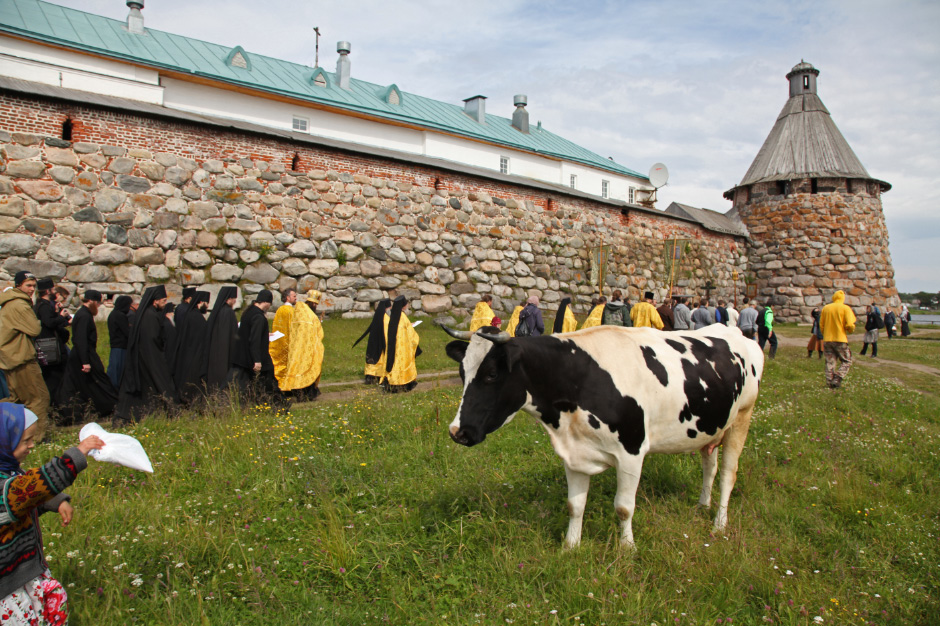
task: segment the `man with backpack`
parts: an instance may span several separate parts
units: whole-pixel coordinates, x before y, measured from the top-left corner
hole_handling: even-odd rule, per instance
[[[613,290],[611,301],[606,303],[602,319],[602,325],[610,325],[626,327],[631,327],[632,323],[630,318],[631,306],[622,300],[622,292],[619,290]]]
[[[763,351],[765,345],[769,339],[770,347],[769,358],[774,359],[777,351],[778,343],[777,339],[773,330],[773,318],[772,303],[768,301],[765,307],[758,310],[757,328],[758,334],[758,344]]]
[[[519,322],[515,329],[515,337],[538,336],[542,335],[544,331],[544,323],[541,311],[539,308],[539,298],[533,295],[529,297],[525,306],[519,315]]]

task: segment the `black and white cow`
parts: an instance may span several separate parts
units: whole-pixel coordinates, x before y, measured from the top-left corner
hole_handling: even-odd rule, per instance
[[[602,326],[553,336],[514,338],[496,329],[483,329],[474,334],[444,328],[452,336],[470,341],[452,341],[445,350],[459,364],[464,390],[457,414],[449,428],[453,441],[468,446],[476,445],[522,410],[540,419],[565,466],[568,485],[569,524],[566,537],[566,547],[579,545],[590,477],[612,466],[617,471],[618,485],[614,506],[622,524],[622,544],[633,545],[632,519],[635,508],[635,496],[645,456],[650,453],[681,453],[700,450],[704,475],[699,504],[708,508],[718,463],[715,446],[723,446],[720,483],[720,502],[714,524],[719,530],[727,524],[727,507],[758,392],[765,357],[755,341],[745,338],[738,329],[713,324],[698,331],[663,332],[654,329]]]

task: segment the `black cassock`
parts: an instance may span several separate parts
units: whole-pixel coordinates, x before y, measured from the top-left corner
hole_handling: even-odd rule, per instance
[[[67,343],[69,338],[68,319],[56,312],[54,303],[41,297],[34,307],[34,312],[39,320],[41,327],[39,338],[57,338],[59,345],[60,353],[64,356],[68,353]],[[58,400],[61,396],[61,388],[64,381],[67,361],[63,359],[60,363],[53,365],[41,365],[42,375],[50,394],[50,398],[53,404],[58,404]]]
[[[90,403],[99,416],[109,416],[113,412],[118,399],[118,395],[107,374],[97,351],[97,329],[92,313],[83,305],[75,314],[72,320],[72,334],[73,348],[70,353],[66,365],[66,373],[59,399],[64,417],[74,419],[83,417],[84,407]],[[91,371],[86,373],[81,370],[84,365],[90,365]]]
[[[163,315],[162,320],[165,344],[164,351],[167,364],[170,375],[175,381],[175,372],[176,368],[178,331],[175,323]]]
[[[175,385],[168,368],[165,355],[164,316],[162,312],[157,310],[145,298],[140,305],[148,304],[145,309],[137,311],[133,329],[129,340],[126,363],[122,379],[116,416],[120,419],[127,421],[133,419],[138,421],[154,410],[169,409],[169,404],[178,404],[179,400]]]
[[[229,375],[235,351],[238,323],[233,309],[223,303],[213,319],[207,322],[208,340],[208,347],[203,357],[205,362],[204,373],[207,386],[210,391],[224,389],[229,381]]]
[[[176,366],[173,375],[176,386],[183,400],[189,400],[205,390],[202,367],[205,355],[207,322],[203,313],[196,307],[189,307],[179,321],[176,329],[177,333]]]
[[[241,322],[238,328],[238,335],[233,362],[233,379],[245,392],[271,396],[280,396],[274,376],[274,366],[269,350],[269,331],[268,322],[263,311],[253,303],[242,315]],[[253,369],[255,363],[261,363],[261,371],[256,373]]]

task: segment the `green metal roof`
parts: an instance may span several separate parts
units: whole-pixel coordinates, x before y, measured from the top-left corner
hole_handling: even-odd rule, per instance
[[[143,36],[128,33],[124,22],[37,0],[4,0],[0,5],[0,31],[10,34],[157,68],[186,73],[356,112],[485,141],[643,179],[648,178],[544,129],[532,128],[527,135],[512,127],[510,119],[486,114],[486,124],[479,124],[464,113],[462,107],[400,91],[400,104],[387,102],[391,84],[383,86],[351,78],[349,91],[339,88],[333,72],[322,71],[328,83],[325,87],[314,85],[314,68],[244,51],[238,46],[231,48],[148,28]],[[227,64],[240,51],[247,62],[245,68]]]

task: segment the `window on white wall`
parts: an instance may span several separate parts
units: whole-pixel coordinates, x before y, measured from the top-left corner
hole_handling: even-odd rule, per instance
[[[609,190],[610,184],[608,180],[602,180],[601,189],[601,196],[604,198],[609,198]]]
[[[304,132],[308,132],[308,120],[302,117],[294,116],[292,122],[292,129],[296,131]]]
[[[628,190],[628,202],[630,203],[634,203],[635,201],[635,196],[636,188],[632,186],[630,186]]]
[[[577,176],[573,174],[571,175],[570,176],[570,188],[575,189],[577,184]]]
[[[500,156],[500,174],[509,174],[509,157],[504,156]]]

